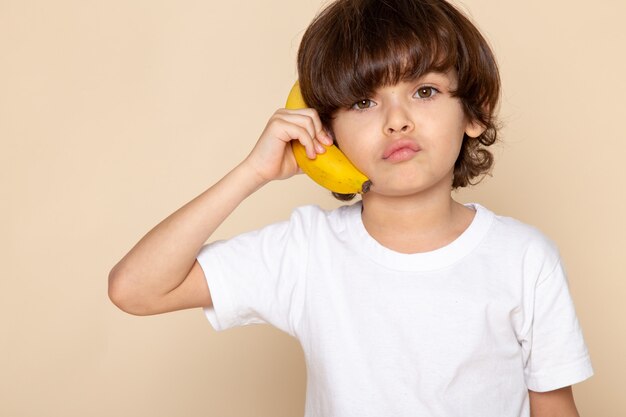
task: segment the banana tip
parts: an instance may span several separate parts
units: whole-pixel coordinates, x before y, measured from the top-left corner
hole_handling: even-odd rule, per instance
[[[362,184],[362,189],[361,193],[364,194],[368,192],[369,191],[372,184],[372,183],[369,179]]]

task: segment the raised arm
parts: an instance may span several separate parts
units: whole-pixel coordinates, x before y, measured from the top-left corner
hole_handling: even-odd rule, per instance
[[[110,271],[108,293],[113,303],[126,312],[137,315],[148,315],[195,307],[212,306],[212,301],[204,274],[196,260],[199,250],[217,228],[241,202],[269,181],[288,178],[299,172],[289,144],[290,140],[299,140],[307,149],[307,155],[312,158],[325,150],[318,142],[332,143],[331,139],[323,133],[321,123],[317,114],[313,109],[292,110],[278,109],[270,119],[254,148],[247,158],[218,182],[165,219],[146,234]]]

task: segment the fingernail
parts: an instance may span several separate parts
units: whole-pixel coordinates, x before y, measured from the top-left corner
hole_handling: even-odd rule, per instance
[[[325,148],[319,143],[315,143],[315,148],[318,154],[319,153],[323,153],[325,152]]]
[[[316,135],[316,139],[321,142],[327,145],[328,145],[328,135],[322,130]]]

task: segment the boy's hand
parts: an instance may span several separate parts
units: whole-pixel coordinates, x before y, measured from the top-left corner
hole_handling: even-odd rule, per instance
[[[248,166],[258,175],[263,182],[267,182],[279,179],[285,179],[301,172],[293,155],[290,144],[291,140],[297,140],[306,148],[307,156],[312,159],[325,150],[321,143],[328,145],[333,143],[329,135],[323,130],[321,121],[316,110],[310,108],[295,110],[281,109],[276,111],[270,118],[265,128],[255,146],[244,162]]]

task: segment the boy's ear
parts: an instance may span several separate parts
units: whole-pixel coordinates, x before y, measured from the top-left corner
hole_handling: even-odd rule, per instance
[[[487,128],[482,125],[476,121],[470,121],[472,120],[468,121],[465,129],[465,133],[470,137],[475,138],[479,136],[483,133],[484,133],[486,129]]]

